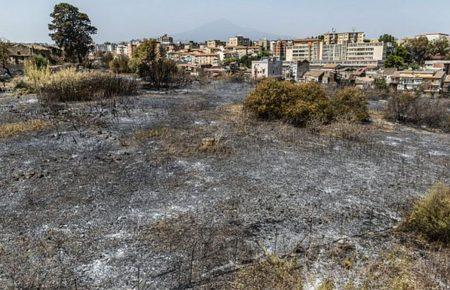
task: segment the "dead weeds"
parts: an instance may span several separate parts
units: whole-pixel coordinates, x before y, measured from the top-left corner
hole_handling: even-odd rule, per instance
[[[0,125],[0,139],[13,137],[27,133],[33,132],[37,132],[42,131],[51,127],[53,127],[51,123],[45,120],[39,119],[35,119],[31,120],[25,121],[20,122],[4,124]]]

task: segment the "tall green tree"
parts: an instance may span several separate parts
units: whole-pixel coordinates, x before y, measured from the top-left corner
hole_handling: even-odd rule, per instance
[[[401,57],[395,54],[392,54],[388,56],[385,62],[385,67],[391,68],[404,69],[407,67],[407,66],[404,59]]]
[[[165,51],[157,41],[153,40],[146,40],[137,47],[130,62],[131,69],[138,74],[152,85],[157,88],[170,85],[174,83],[178,72],[178,68],[174,62],[165,58]]]
[[[0,41],[0,67],[4,69],[8,75],[12,76],[11,72],[10,72],[8,64],[9,60],[9,44],[5,42]]]
[[[419,65],[423,65],[426,59],[430,56],[429,43],[428,39],[426,37],[422,36],[417,38],[411,39],[406,42],[405,46],[413,62]]]
[[[388,34],[384,34],[379,37],[379,42],[390,43],[394,44],[395,42],[396,44],[396,40],[394,36]]]
[[[449,55],[450,51],[450,47],[449,42],[446,38],[442,38],[434,41],[429,44],[429,50],[430,54],[434,56],[438,56],[445,57]]]
[[[52,22],[48,25],[50,32],[51,30],[50,36],[55,42],[64,52],[66,60],[82,63],[85,58],[93,46],[93,41],[91,35],[96,34],[98,29],[91,25],[91,22],[87,14],[80,12],[78,8],[72,5],[65,3],[55,5],[53,12],[49,15],[52,17]]]

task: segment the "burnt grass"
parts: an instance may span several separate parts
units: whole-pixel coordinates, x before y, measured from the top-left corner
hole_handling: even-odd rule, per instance
[[[450,182],[450,138],[448,134],[436,133],[388,123],[368,124],[365,138],[359,141],[345,140],[280,123],[253,120],[241,112],[241,102],[252,87],[248,85],[222,82],[184,90],[165,92],[144,92],[138,96],[95,103],[73,103],[52,108],[41,106],[34,95],[20,97],[0,96],[0,124],[43,118],[53,124],[49,129],[0,139],[0,285],[21,288],[91,288],[140,289],[230,288],[237,268],[255,261],[266,250],[281,256],[295,256],[299,259],[306,283],[312,287],[330,277],[341,287],[351,279],[357,282],[360,273],[371,260],[381,257],[393,248],[404,247],[406,239],[395,230],[413,201],[424,194],[436,181]],[[430,271],[434,271],[434,282],[448,287],[448,268],[427,257],[427,250],[420,246],[421,255]],[[215,144],[205,148],[201,146],[203,138],[214,138]]]

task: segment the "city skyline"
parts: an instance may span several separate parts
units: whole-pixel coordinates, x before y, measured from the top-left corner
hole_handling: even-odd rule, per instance
[[[442,0],[427,1],[413,0],[381,0],[377,1],[359,0],[300,1],[284,0],[279,1],[267,0],[229,1],[193,0],[179,1],[169,0],[135,1],[98,0],[94,3],[84,0],[68,1],[90,16],[93,25],[99,29],[98,34],[93,39],[97,42],[130,40],[136,38],[155,37],[165,33],[178,35],[219,19],[225,19],[242,28],[260,31],[271,35],[290,36],[298,38],[321,34],[334,28],[338,31],[365,31],[368,37],[374,38],[384,33],[389,33],[401,38],[422,33],[442,32],[447,33],[450,26],[450,19],[444,15],[450,10],[450,2]],[[2,4],[0,12],[0,37],[19,42],[51,42],[48,33],[47,25],[50,21],[50,13],[54,5],[61,1],[37,0],[33,2],[22,0]],[[229,31],[230,36],[239,31]],[[22,15],[19,17],[12,17],[12,15]]]

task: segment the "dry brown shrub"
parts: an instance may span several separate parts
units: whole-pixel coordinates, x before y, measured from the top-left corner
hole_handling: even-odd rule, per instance
[[[426,126],[432,128],[440,129],[446,132],[450,132],[450,117],[448,100],[440,99],[434,99],[427,97],[422,97],[409,93],[403,93],[401,94],[396,94],[391,96],[385,109],[384,115],[387,120],[420,126]]]

